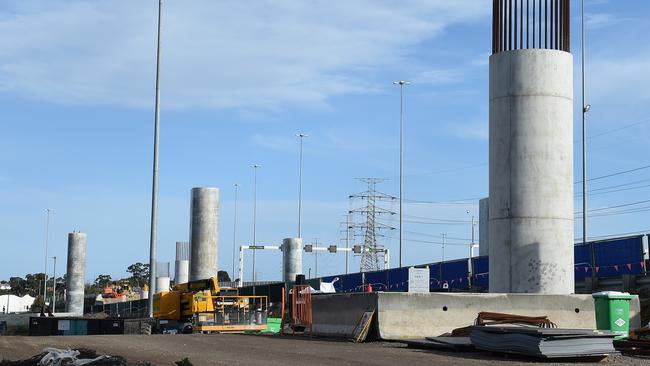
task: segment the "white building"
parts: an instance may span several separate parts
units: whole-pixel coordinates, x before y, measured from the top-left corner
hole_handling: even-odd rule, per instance
[[[35,301],[35,298],[28,295],[21,297],[14,295],[0,295],[0,313],[4,313],[27,312]]]

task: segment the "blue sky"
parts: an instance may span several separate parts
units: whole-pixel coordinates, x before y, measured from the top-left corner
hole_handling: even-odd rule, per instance
[[[278,245],[282,238],[297,235],[298,141],[296,132],[308,133],[304,150],[303,235],[305,242],[340,243],[343,217],[349,208],[348,195],[366,189],[355,177],[386,177],[377,189],[397,196],[399,91],[391,82],[403,78],[413,83],[405,89],[405,200],[443,203],[408,202],[404,208],[405,265],[441,260],[441,234],[448,235],[445,259],[465,257],[470,236],[469,211],[477,216],[477,198],[487,195],[488,61],[490,50],[491,3],[487,0],[459,1],[414,0],[401,2],[360,0],[351,2],[314,1],[196,2],[166,1],[164,10],[159,215],[159,261],[174,261],[174,242],[188,239],[190,188],[211,185],[221,188],[219,268],[231,271],[233,236],[234,183],[240,184],[237,245],[251,243],[252,231],[252,164],[262,164],[258,177],[258,244]],[[87,282],[104,272],[119,278],[131,262],[148,262],[157,0],[100,2],[3,1],[0,11],[0,135],[0,278],[42,271],[45,222],[44,208],[54,208],[50,230],[50,254],[59,256],[59,274],[65,266],[67,232],[78,229],[88,233]],[[648,149],[650,138],[650,47],[642,39],[650,30],[646,17],[650,4],[643,0],[588,1],[588,98],[593,107],[589,115],[589,178],[650,165]],[[597,209],[647,200],[650,192],[650,168],[591,181],[590,208]],[[647,203],[594,212],[610,214],[590,219],[590,237],[649,230]],[[580,138],[579,49],[579,3],[574,0],[572,25],[576,83],[575,139]],[[259,280],[280,279],[281,255],[275,252],[259,252]],[[320,255],[319,275],[339,273],[344,269],[343,255]],[[392,250],[391,266],[397,266],[397,231],[382,242]],[[315,272],[313,255],[304,254],[304,270]],[[575,145],[576,181],[580,180],[580,144]],[[355,257],[350,267],[357,270],[360,262]],[[579,219],[574,236],[581,236]],[[252,277],[249,260],[245,277]],[[396,217],[386,222],[397,227]],[[385,207],[396,211],[397,203]],[[637,212],[617,212],[638,208]]]

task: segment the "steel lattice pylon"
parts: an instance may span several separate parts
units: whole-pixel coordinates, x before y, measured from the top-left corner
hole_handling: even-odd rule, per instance
[[[396,197],[384,194],[376,190],[376,184],[385,180],[377,178],[356,178],[367,184],[367,190],[361,193],[349,196],[350,199],[359,199],[367,201],[365,207],[350,210],[349,214],[360,214],[363,221],[357,224],[352,223],[348,226],[348,230],[358,229],[362,230],[363,242],[363,248],[360,268],[361,272],[375,271],[381,269],[380,263],[379,252],[383,252],[383,246],[379,244],[378,240],[379,232],[384,229],[393,230],[394,228],[378,221],[379,215],[394,215],[396,213],[377,206],[377,202],[382,201],[394,201]]]

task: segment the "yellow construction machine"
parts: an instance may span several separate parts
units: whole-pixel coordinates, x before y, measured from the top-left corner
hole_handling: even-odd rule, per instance
[[[265,330],[268,310],[268,300],[266,296],[240,296],[237,289],[221,289],[216,278],[212,278],[174,285],[171,290],[155,294],[153,300],[153,308],[154,316],[157,320],[159,329],[166,333],[217,332],[229,332],[258,331]]]

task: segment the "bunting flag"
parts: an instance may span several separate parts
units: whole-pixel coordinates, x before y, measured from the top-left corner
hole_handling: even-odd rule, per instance
[[[585,274],[587,271],[588,273],[589,267],[584,267]]]
[[[618,273],[619,269],[618,265],[614,265],[615,271],[617,271]]]
[[[629,270],[631,271],[632,269],[632,264],[628,264],[626,265],[628,269]]]

